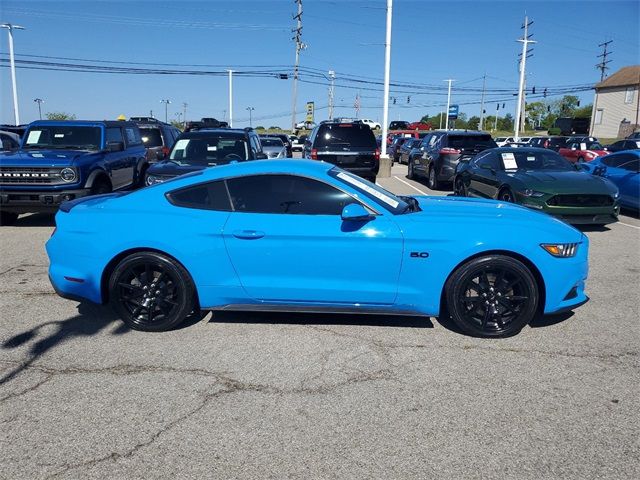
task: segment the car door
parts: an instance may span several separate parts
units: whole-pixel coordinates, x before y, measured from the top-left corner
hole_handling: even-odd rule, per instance
[[[395,301],[402,254],[403,238],[390,213],[378,215],[369,222],[342,222],[341,211],[345,204],[360,203],[348,194],[328,184],[314,179],[294,175],[266,174],[228,179],[227,183],[234,210],[225,225],[224,236],[229,256],[247,294],[256,300],[277,302],[391,304]]]
[[[472,167],[470,171],[469,187],[468,192],[470,196],[475,196],[487,198],[495,198],[499,187],[498,172],[501,166],[496,152],[487,152],[477,155],[472,162]]]
[[[114,151],[108,151],[105,155],[105,167],[110,176],[113,189],[116,190],[129,185],[133,176],[132,169],[124,138],[123,132],[121,127],[106,127],[106,145],[117,143],[122,144],[122,150]]]
[[[601,162],[607,166],[606,171],[603,176],[609,179],[618,187],[620,196],[620,201],[625,204],[634,204],[638,202],[638,167],[640,160],[637,156],[629,153],[621,153],[608,157],[604,157]]]

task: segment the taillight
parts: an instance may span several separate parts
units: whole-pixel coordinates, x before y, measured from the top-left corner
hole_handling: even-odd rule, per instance
[[[446,148],[441,148],[439,152],[441,154],[440,155],[459,154],[461,153],[460,150],[454,149],[455,148],[444,147]]]
[[[317,150],[318,149],[311,149],[311,159],[316,160],[318,159]]]
[[[170,152],[170,149],[168,147],[164,146],[162,148],[162,154],[166,157],[168,157]]]
[[[548,148],[550,142],[547,140],[546,140],[543,145],[544,148]]]
[[[378,149],[376,149],[374,155],[375,160],[378,161],[379,161],[380,157],[380,150]]]

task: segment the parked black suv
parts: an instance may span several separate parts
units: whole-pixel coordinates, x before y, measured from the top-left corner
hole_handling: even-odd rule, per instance
[[[146,185],[152,185],[186,173],[201,170],[210,167],[248,160],[264,159],[268,158],[263,152],[260,140],[254,130],[249,128],[244,129],[215,128],[217,129],[202,129],[181,134],[176,141],[167,159],[150,166],[147,172],[145,181]]]
[[[540,148],[544,148],[553,150],[557,152],[561,148],[566,147],[567,143],[568,137],[560,136],[535,136],[530,139],[529,146]]]
[[[342,123],[330,121],[322,123],[314,128],[309,137],[305,142],[303,152],[303,158],[325,161],[374,182],[379,169],[380,151],[377,146],[375,137],[368,125],[360,122],[352,122]]]
[[[414,178],[420,176],[427,177],[429,189],[438,190],[444,182],[452,182],[454,177],[457,165],[461,156],[472,156],[484,150],[498,147],[489,133],[460,130],[432,131],[423,138],[418,152],[414,152],[408,168],[408,178]]]
[[[180,130],[172,125],[162,122],[152,117],[131,117],[130,120],[137,124],[139,129],[142,140],[146,149],[146,158],[149,163],[154,163],[159,160],[163,159],[167,156],[177,137],[181,134]]]

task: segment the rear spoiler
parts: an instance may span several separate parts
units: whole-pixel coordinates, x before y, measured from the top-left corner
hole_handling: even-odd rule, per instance
[[[114,192],[116,193],[111,193],[89,196],[79,198],[72,200],[66,201],[61,204],[59,208],[62,211],[66,213],[70,212],[74,207],[81,203],[88,201],[102,200],[106,200],[110,198],[116,198],[124,195],[130,192]]]

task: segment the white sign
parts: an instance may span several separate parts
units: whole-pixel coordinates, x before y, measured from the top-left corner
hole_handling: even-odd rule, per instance
[[[26,144],[37,144],[41,135],[42,131],[38,130],[32,130],[31,132],[30,130],[27,140]]]
[[[508,153],[503,153],[501,154],[505,169],[507,170],[512,169],[517,169],[518,167],[514,154],[510,152],[506,152]]]

